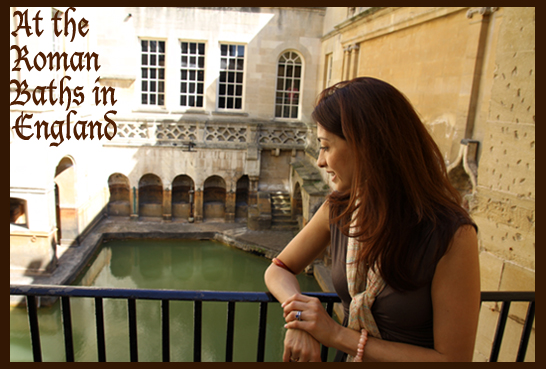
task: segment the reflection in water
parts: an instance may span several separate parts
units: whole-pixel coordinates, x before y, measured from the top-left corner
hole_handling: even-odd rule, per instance
[[[132,240],[128,241],[112,241],[104,244],[92,265],[85,271],[75,284],[91,286],[129,288],[192,290],[242,291],[266,291],[263,275],[270,262],[263,258],[211,241],[165,240]],[[107,361],[129,361],[129,345],[127,304],[125,300],[106,299],[104,303],[106,335]],[[202,360],[213,362],[225,361],[227,314],[227,303],[210,302],[203,304],[203,321]],[[71,299],[71,305],[76,361],[97,361],[97,356],[94,305],[94,299]],[[139,361],[161,361],[161,310],[159,301],[139,301],[137,303]],[[170,305],[171,361],[193,361],[193,302],[172,301]],[[238,303],[236,307],[235,318],[234,361],[256,361],[258,336],[259,305],[254,303]],[[40,329],[44,361],[64,361],[64,344],[59,303],[52,307],[39,309]],[[10,312],[10,361],[32,361],[26,309],[15,309]],[[281,361],[284,332],[282,314],[279,304],[269,304],[268,314],[265,361]],[[314,278],[306,276],[299,276],[303,291],[321,291]]]

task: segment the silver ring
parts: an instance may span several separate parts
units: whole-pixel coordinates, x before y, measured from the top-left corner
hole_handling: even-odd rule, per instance
[[[296,319],[299,321],[303,320],[301,319],[302,311],[297,311],[296,315]]]

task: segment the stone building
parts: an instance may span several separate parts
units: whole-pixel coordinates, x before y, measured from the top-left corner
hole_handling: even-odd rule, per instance
[[[465,195],[465,204],[479,226],[482,290],[535,290],[535,8],[499,7],[394,7],[118,8],[10,8],[10,31],[19,25],[14,13],[28,11],[29,22],[39,10],[44,20],[41,38],[19,31],[17,37],[10,36],[10,45],[28,46],[29,59],[38,53],[87,51],[98,53],[100,69],[87,71],[10,70],[10,80],[28,81],[29,91],[69,75],[71,86],[85,86],[86,101],[79,106],[32,104],[10,106],[10,271],[22,273],[43,273],[55,268],[57,249],[76,246],[80,238],[105,215],[175,222],[246,221],[249,228],[281,227],[306,224],[328,192],[328,176],[316,167],[317,145],[310,116],[316,96],[326,86],[358,76],[372,76],[388,81],[409,97],[441,149],[454,185]],[[66,119],[105,123],[106,111],[118,128],[113,140],[67,139],[56,146],[49,145],[60,137],[39,138],[33,123]],[[475,360],[482,361],[489,350],[498,306],[483,306]],[[514,303],[500,360],[513,358],[525,310]],[[88,25],[76,23],[89,31],[85,37],[54,36],[52,17],[59,11],[68,19],[87,19]],[[21,138],[12,126],[28,113],[26,136],[35,133],[28,141]],[[105,90],[102,103],[93,103],[93,87]],[[534,332],[526,360],[534,361]],[[10,84],[11,101],[18,95],[14,84]],[[10,60],[13,65],[17,54],[12,51]]]

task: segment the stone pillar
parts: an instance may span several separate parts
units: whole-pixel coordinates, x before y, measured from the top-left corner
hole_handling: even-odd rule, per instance
[[[350,67],[350,46],[344,48],[343,68],[342,71],[342,79],[345,80],[349,79]]]
[[[232,190],[230,190],[230,191],[226,193],[226,208],[225,218],[226,222],[233,222],[235,221],[236,199],[236,192]]]
[[[204,194],[203,190],[200,189],[195,191],[194,198],[194,216],[195,222],[202,222],[203,220],[203,208]]]
[[[134,220],[138,219],[139,215],[138,198],[138,189],[135,187],[133,187],[131,192],[130,193],[130,199],[131,203],[132,211],[130,216],[132,220]]]
[[[172,185],[170,186],[165,187],[163,197],[163,220],[170,221],[172,220]]]
[[[257,203],[257,197],[258,189],[259,177],[255,176],[249,176],[249,193],[248,206],[256,205]]]
[[[359,45],[354,43],[351,47],[351,55],[350,70],[349,75],[350,73],[349,79],[356,78],[358,70],[358,65]]]

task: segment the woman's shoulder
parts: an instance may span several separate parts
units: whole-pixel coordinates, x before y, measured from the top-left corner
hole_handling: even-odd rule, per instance
[[[456,230],[449,244],[444,256],[454,256],[452,254],[465,253],[477,250],[478,245],[477,232],[477,226],[473,223],[462,223]]]

